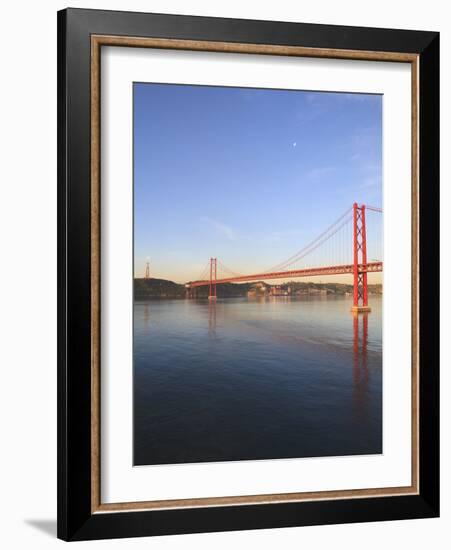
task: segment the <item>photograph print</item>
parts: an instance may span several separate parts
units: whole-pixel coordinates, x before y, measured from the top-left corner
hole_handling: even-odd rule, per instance
[[[133,466],[212,462],[374,455],[383,453],[382,407],[383,393],[382,331],[383,276],[382,117],[383,95],[347,93],[134,82],[133,91],[134,257],[133,388]]]

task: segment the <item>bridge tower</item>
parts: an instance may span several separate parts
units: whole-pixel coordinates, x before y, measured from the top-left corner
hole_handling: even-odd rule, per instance
[[[210,278],[209,291],[209,295],[208,299],[211,300],[216,300],[217,296],[216,295],[216,291],[217,269],[217,258],[210,258]]]
[[[353,205],[353,306],[351,310],[354,314],[363,313],[368,313],[372,310],[368,305],[367,263],[366,229],[365,210],[365,205],[359,205],[355,202]]]

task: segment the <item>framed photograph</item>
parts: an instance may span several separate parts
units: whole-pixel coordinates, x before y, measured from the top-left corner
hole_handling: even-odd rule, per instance
[[[58,13],[58,142],[59,206],[58,537],[76,540],[431,517],[439,515],[439,269],[439,34],[431,32],[71,9]]]

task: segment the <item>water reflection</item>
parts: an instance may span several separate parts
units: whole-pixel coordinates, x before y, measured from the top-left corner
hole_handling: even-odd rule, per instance
[[[209,325],[209,335],[213,337],[217,336],[216,335],[216,300],[210,300],[208,304],[208,315],[209,315],[208,319]]]
[[[368,389],[369,376],[368,363],[368,313],[353,314],[353,371],[354,393],[354,402],[357,414],[362,415],[367,415],[367,398],[366,394]]]
[[[148,329],[149,328],[150,318],[150,304],[147,302],[145,302],[143,306],[143,325],[145,329]]]
[[[372,313],[351,317],[349,298],[319,298],[272,297],[268,299],[244,298],[221,300],[165,300],[136,302],[134,318],[134,464],[163,464],[212,461],[372,454],[382,452],[382,300],[372,299]]]

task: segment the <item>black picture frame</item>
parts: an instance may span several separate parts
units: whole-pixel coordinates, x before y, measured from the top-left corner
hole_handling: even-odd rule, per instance
[[[439,33],[431,32],[169,15],[77,9],[69,9],[58,12],[58,537],[65,540],[77,540],[268,528],[310,525],[435,517],[439,515]],[[419,495],[387,496],[363,498],[174,509],[92,513],[91,502],[91,284],[91,148],[90,88],[91,82],[91,35],[107,35],[291,46],[345,50],[410,53],[418,55],[419,63],[419,347]]]

